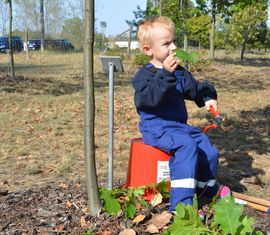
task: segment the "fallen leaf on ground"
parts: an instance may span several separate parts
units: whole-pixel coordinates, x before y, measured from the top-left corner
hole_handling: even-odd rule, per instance
[[[167,211],[163,211],[161,214],[157,214],[153,215],[152,220],[151,218],[150,223],[154,224],[158,229],[161,229],[162,228],[169,223],[172,217],[172,214],[171,213]]]
[[[89,209],[90,208],[86,207],[82,209],[82,212],[86,214],[87,213],[89,213]]]
[[[67,201],[66,204],[66,208],[70,208],[74,205],[69,201]]]
[[[141,214],[140,214],[133,219],[133,223],[137,223],[137,224],[144,220],[146,216]]]
[[[60,225],[56,225],[56,230],[59,231],[63,231],[65,227],[63,224],[58,224]]]
[[[86,221],[85,216],[82,216],[80,220],[81,227],[83,227],[88,226],[89,222]]]
[[[136,232],[132,229],[126,229],[122,231],[117,235],[136,235]]]
[[[159,193],[157,194],[156,194],[152,200],[151,199],[150,203],[154,208],[157,204],[158,205],[162,203],[162,198],[163,198],[161,194]]]
[[[103,230],[102,232],[101,230],[101,235],[111,235],[112,233],[112,231],[110,230]]]
[[[68,185],[64,183],[61,183],[59,186],[59,187],[64,189],[68,188]]]
[[[149,224],[147,227],[146,231],[151,234],[158,233],[159,233],[159,229],[153,224]]]

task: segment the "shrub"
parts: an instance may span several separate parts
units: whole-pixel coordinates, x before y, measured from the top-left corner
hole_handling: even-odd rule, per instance
[[[149,63],[150,59],[150,57],[141,53],[139,54],[137,54],[134,59],[134,64],[137,66],[143,66],[145,64]]]

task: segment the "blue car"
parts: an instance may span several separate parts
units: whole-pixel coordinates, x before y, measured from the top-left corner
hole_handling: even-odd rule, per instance
[[[12,36],[12,47],[14,51],[22,51],[23,49],[23,44],[22,39],[18,36]],[[7,49],[10,49],[9,44],[8,36],[1,36],[0,39],[0,51],[1,53],[5,53]]]
[[[28,46],[29,50],[40,50],[41,48],[41,39],[30,39],[32,40],[28,40]]]

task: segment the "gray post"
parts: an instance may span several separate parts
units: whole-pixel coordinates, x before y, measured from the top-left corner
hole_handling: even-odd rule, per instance
[[[109,154],[108,159],[108,187],[111,191],[113,184],[113,145],[114,137],[113,139],[114,121],[114,64],[111,62],[109,62],[109,145],[108,150]]]

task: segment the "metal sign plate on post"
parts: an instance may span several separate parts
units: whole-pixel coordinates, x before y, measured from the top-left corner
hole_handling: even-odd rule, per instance
[[[103,69],[104,72],[109,74],[109,137],[108,158],[108,188],[112,190],[113,180],[113,145],[114,137],[113,139],[114,119],[114,72],[124,72],[122,61],[120,56],[102,56],[100,57]]]
[[[114,67],[114,72],[124,72],[124,70],[121,58],[120,56],[102,56],[100,57],[101,61],[103,70],[105,73],[109,73],[109,64],[110,62],[113,63]]]

